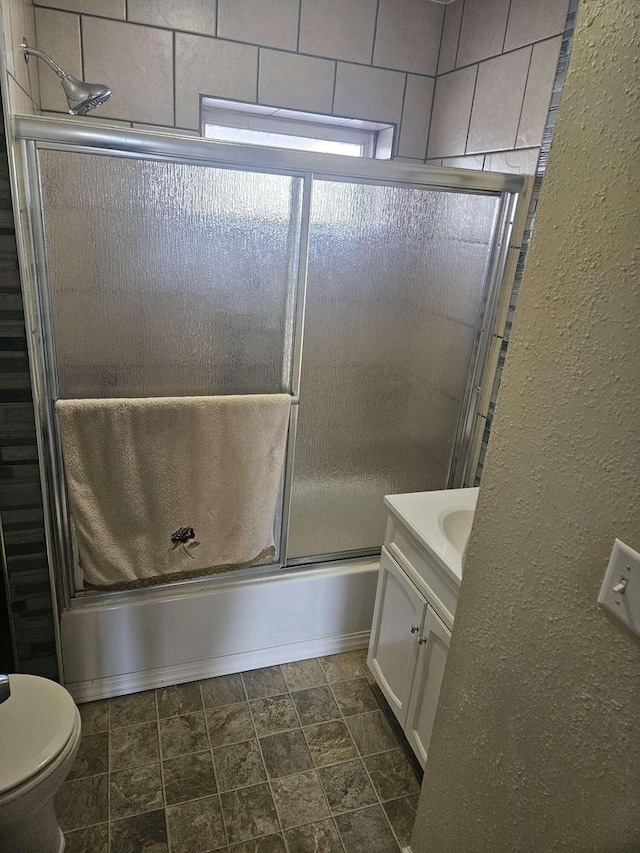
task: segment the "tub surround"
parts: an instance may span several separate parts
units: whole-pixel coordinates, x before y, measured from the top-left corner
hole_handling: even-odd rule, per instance
[[[174,585],[74,599],[70,608],[62,613],[61,624],[65,685],[77,701],[85,701],[312,657],[352,650],[368,644],[379,561],[372,558],[278,572],[268,577],[243,574],[230,580],[189,581],[178,596]]]

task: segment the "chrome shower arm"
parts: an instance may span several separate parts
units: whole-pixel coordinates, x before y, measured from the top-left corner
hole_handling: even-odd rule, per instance
[[[68,76],[61,67],[44,52],[30,46],[29,47],[25,40],[22,45],[25,61],[28,62],[28,58],[32,55],[46,62],[51,69],[55,72],[60,79],[64,79]]]

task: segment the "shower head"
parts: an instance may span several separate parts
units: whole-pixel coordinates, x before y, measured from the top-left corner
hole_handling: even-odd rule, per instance
[[[97,83],[87,83],[67,73],[44,52],[28,46],[24,39],[22,45],[26,63],[31,55],[43,60],[56,74],[60,79],[67,98],[71,115],[84,115],[104,103],[112,94],[111,89],[105,85]]]

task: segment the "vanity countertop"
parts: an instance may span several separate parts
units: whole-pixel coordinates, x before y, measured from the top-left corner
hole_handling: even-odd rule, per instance
[[[453,581],[459,586],[462,578],[462,562],[464,547],[462,540],[466,541],[475,509],[479,488],[466,488],[394,495],[389,495],[384,498],[384,503],[389,509],[427,551],[444,569]]]

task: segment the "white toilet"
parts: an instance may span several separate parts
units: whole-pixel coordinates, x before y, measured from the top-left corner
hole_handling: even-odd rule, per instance
[[[60,685],[47,679],[29,675],[11,674],[9,680],[11,694],[8,699],[0,704],[0,852],[5,853],[62,853],[65,843],[54,812],[54,796],[70,770],[79,745],[81,725],[79,712],[70,694]]]

